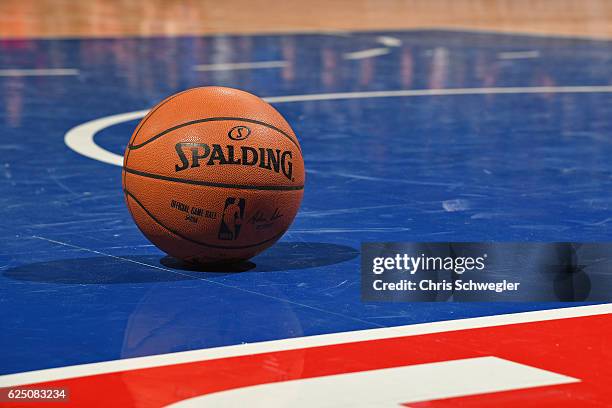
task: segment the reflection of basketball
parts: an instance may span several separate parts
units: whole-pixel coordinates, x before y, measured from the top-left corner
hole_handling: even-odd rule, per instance
[[[239,90],[219,87],[202,87],[188,90],[170,97],[160,103],[140,122],[131,139],[124,156],[123,187],[128,207],[138,227],[155,245],[172,256],[190,261],[203,263],[236,261],[250,258],[273,244],[288,229],[298,210],[302,198],[305,176],[303,161],[299,144],[290,126],[274,108],[256,96]]]

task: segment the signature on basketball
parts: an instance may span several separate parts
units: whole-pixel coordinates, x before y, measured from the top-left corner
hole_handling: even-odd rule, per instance
[[[256,225],[256,229],[264,229],[269,227],[273,225],[274,221],[284,216],[277,207],[270,216],[266,216],[265,213],[258,209],[247,221],[247,223]]]

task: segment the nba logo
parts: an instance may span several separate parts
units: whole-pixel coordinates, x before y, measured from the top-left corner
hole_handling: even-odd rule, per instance
[[[226,199],[218,236],[219,240],[235,240],[238,238],[242,222],[244,216],[245,200],[244,198],[236,198],[230,197]]]

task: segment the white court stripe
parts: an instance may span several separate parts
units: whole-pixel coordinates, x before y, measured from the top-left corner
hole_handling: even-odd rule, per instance
[[[401,46],[402,42],[399,38],[388,36],[378,36],[376,40],[378,43],[387,47],[397,47]]]
[[[540,58],[540,53],[536,49],[532,51],[528,51],[506,52],[502,52],[497,54],[498,58],[503,60],[520,59],[527,59]]]
[[[74,76],[79,75],[80,71],[76,69],[60,68],[55,69],[0,69],[0,77],[15,77],[38,76]]]
[[[206,407],[223,408],[241,407],[258,408],[309,408],[313,407],[322,408],[348,407],[353,408],[386,407],[390,408],[412,403],[514,390],[579,382],[579,379],[490,356],[364,371],[261,384],[201,395],[166,406],[168,408],[202,408]]]
[[[285,61],[262,61],[258,62],[253,62],[231,63],[207,64],[197,65],[192,68],[197,71],[216,71],[239,70],[254,69],[277,68],[281,68],[286,66],[289,64]]]
[[[456,88],[383,91],[355,92],[320,94],[268,97],[263,99],[270,103],[282,103],[304,101],[312,101],[346,99],[360,99],[390,97],[409,97],[432,96],[482,95],[499,94],[528,94],[551,93],[612,93],[612,85],[604,85],[602,86],[569,86],[549,87],[545,86],[539,87],[511,87],[489,88]]]
[[[285,103],[330,100],[362,99],[390,97],[416,97],[470,95],[513,94],[566,93],[612,93],[612,86],[605,85],[603,86],[572,86],[550,87],[513,87],[491,88],[461,88],[404,90],[386,91],[356,92],[317,94],[293,95],[285,96],[267,97],[263,99],[270,103]],[[84,123],[69,130],[66,134],[64,139],[67,146],[76,152],[92,159],[119,166],[123,164],[123,157],[102,148],[95,144],[94,137],[96,133],[108,127],[131,120],[142,118],[147,114],[148,110],[129,112],[105,117]]]
[[[387,54],[390,52],[390,49],[385,47],[386,48],[375,48],[359,51],[347,53],[343,54],[343,58],[349,60],[354,60],[370,58]]]
[[[612,304],[603,304],[526,312],[447,321],[442,321],[394,327],[346,332],[278,340],[205,349],[134,358],[47,369],[0,376],[0,387],[6,387],[117,372],[128,370],[157,367],[185,363],[271,352],[372,340],[455,331],[524,323],[607,314],[612,313]]]

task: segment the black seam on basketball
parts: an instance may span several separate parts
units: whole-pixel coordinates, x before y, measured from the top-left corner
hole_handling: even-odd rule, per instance
[[[153,221],[161,227],[173,234],[179,237],[192,243],[207,247],[218,249],[244,249],[249,248],[256,247],[269,242],[277,239],[285,233],[286,229],[282,231],[278,234],[268,239],[254,244],[239,246],[226,246],[210,244],[198,241],[185,236],[178,232],[166,226],[157,219],[153,214],[149,212],[143,204],[131,193],[127,190],[124,190],[125,194],[133,199],[145,212]]]
[[[161,102],[156,106],[152,108],[152,110],[148,112],[138,125],[133,135],[130,139],[128,143],[128,147],[124,162],[124,167],[128,165],[128,161],[131,150],[129,147],[134,139],[135,139],[146,122],[152,115],[156,111],[170,101],[184,93],[188,92],[190,90],[185,90],[169,97],[165,100]],[[124,174],[123,181],[123,186],[127,189],[126,178]]]
[[[177,178],[156,174],[144,172],[124,167],[123,170],[127,173],[129,173],[143,177],[192,185],[225,188],[267,191],[290,191],[303,190],[305,185],[293,186],[288,186],[284,185],[280,186],[250,185],[244,185],[213,182],[193,180]]]
[[[282,130],[274,126],[261,121],[246,118],[236,117],[214,117],[212,118],[208,118],[195,120],[187,122],[171,127],[141,143],[136,145],[131,144],[127,145],[129,150],[136,150],[146,145],[175,130],[188,126],[201,123],[209,122],[234,120],[261,125],[277,131],[291,141],[298,149],[301,153],[300,145],[288,134]]]
[[[173,95],[172,95],[167,98],[152,108],[152,110],[147,113],[141,122],[138,126],[135,132],[133,139],[138,135],[141,129],[148,120],[152,115],[156,111],[167,103],[179,96],[191,90],[186,90]]]

